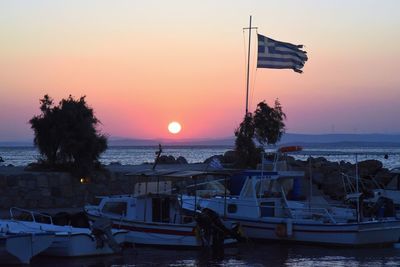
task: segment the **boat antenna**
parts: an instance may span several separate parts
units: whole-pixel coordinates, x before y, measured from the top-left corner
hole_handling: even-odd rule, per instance
[[[249,80],[250,64],[250,60],[251,42],[251,33],[253,29],[259,29],[256,27],[252,27],[252,17],[250,14],[250,18],[249,27],[247,28],[243,28],[243,30],[249,30],[249,40],[248,49],[248,53],[247,60],[248,58],[247,65],[247,73],[246,92],[246,107],[245,113],[246,117],[248,114],[248,104],[249,86]]]
[[[155,152],[156,156],[156,158],[153,165],[152,170],[156,170],[155,169],[158,163],[160,156],[162,152],[162,147],[160,143],[159,145],[159,150]]]
[[[356,183],[357,201],[357,221],[359,224],[360,220],[360,202],[359,185],[359,178],[358,161],[358,156],[356,152],[355,157],[355,173]]]

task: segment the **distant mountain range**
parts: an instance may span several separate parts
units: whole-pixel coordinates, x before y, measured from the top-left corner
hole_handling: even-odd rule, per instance
[[[367,146],[371,147],[378,146],[391,146],[400,147],[400,134],[305,134],[285,133],[278,145],[301,145],[306,147],[331,146],[349,147],[354,146]],[[129,138],[109,137],[109,146],[156,146],[159,144],[171,146],[234,146],[235,137],[218,138],[184,139],[177,140],[173,139],[133,139]],[[26,141],[4,142],[0,142],[0,146],[6,147],[15,146],[32,146],[32,141]]]
[[[391,146],[400,147],[400,134],[300,134],[286,133],[282,138],[278,145],[301,145],[307,147],[331,146],[338,147],[366,146],[371,147]],[[110,138],[109,142],[109,146],[155,146],[159,144],[173,146],[234,146],[235,137],[228,137],[224,138],[219,138],[213,139],[209,138],[199,139],[185,139],[181,140],[161,139],[150,139],[146,140],[140,139],[132,139]]]

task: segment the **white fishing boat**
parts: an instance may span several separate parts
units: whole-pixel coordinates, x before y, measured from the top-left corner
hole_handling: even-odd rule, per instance
[[[128,230],[127,239],[136,244],[164,246],[173,246],[193,248],[226,243],[232,243],[237,241],[231,238],[238,235],[232,229],[237,225],[230,221],[223,220],[210,211],[183,211],[176,195],[172,193],[172,184],[171,179],[189,179],[207,173],[194,171],[150,171],[146,173],[134,174],[135,178],[144,180],[136,183],[133,195],[128,195],[108,196],[102,197],[99,205],[91,205],[85,206],[85,211],[89,218],[95,220],[99,218],[110,218],[113,222],[113,228]]]
[[[358,180],[363,192],[362,194],[358,193],[354,185],[356,183],[357,177],[353,177],[347,174],[342,173],[342,182],[344,186],[346,195],[346,201],[354,203],[360,196],[363,200],[363,204],[368,205],[368,211],[371,213],[376,213],[380,216],[384,216],[396,212],[398,217],[400,214],[400,167],[395,167],[390,170],[390,172],[393,176],[389,184],[385,187],[374,179],[374,177],[368,177],[368,179],[358,179]]]
[[[354,246],[396,243],[400,238],[400,220],[394,217],[362,217],[357,209],[338,207],[330,205],[317,208],[306,202],[290,200],[287,190],[290,186],[294,178],[303,176],[303,172],[283,171],[271,171],[265,172],[259,171],[248,171],[244,173],[244,182],[239,194],[235,195],[222,195],[205,198],[186,195],[182,196],[182,204],[185,209],[192,209],[194,205],[210,209],[230,220],[239,222],[247,237],[254,239],[291,241],[332,245],[345,245]]]
[[[29,264],[32,257],[37,255],[48,248],[54,240],[54,234],[50,233],[16,233],[10,233],[7,228],[1,228],[0,237],[0,265],[23,264]]]
[[[46,233],[54,236],[52,243],[44,250],[40,253],[44,255],[70,257],[87,256],[103,255],[116,253],[121,251],[120,244],[126,242],[125,238],[127,231],[121,230],[111,230],[111,222],[103,221],[95,222],[90,229],[86,228],[73,227],[69,225],[57,225],[53,224],[52,218],[45,214],[40,213],[17,208],[10,208],[11,220],[0,220],[0,228],[8,233],[17,234],[29,233],[34,235]],[[15,212],[22,212],[29,215],[24,217],[30,221],[15,219]],[[47,223],[35,221],[38,217],[47,219]]]

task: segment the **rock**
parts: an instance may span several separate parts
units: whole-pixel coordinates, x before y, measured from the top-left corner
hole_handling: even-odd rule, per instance
[[[335,173],[336,176],[336,173],[339,169],[339,164],[335,162],[326,162],[322,164],[321,165],[319,168],[317,168],[325,177],[330,176],[331,176],[331,173]]]
[[[28,193],[24,195],[24,198],[29,201],[34,200],[39,200],[43,197],[42,196],[39,191],[32,191],[28,192]]]
[[[61,189],[58,187],[51,187],[51,196],[54,197],[60,197],[62,194]]]
[[[313,171],[311,175],[312,175],[313,184],[314,183],[318,185],[322,185],[324,182],[324,176],[321,172],[315,171]]]
[[[23,179],[20,179],[18,182],[18,187],[22,188],[20,187],[26,187],[27,185],[27,181]]]
[[[182,164],[188,164],[187,160],[183,156],[179,156],[176,160],[177,163]]]
[[[74,193],[73,189],[71,185],[66,186],[62,187],[61,191],[61,195],[67,198],[69,198],[73,197]]]
[[[2,188],[6,187],[7,183],[7,178],[4,176],[0,176],[0,187]]]
[[[220,160],[218,161],[222,162],[224,161],[223,156],[224,155],[215,155],[213,156],[212,156],[206,159],[203,163],[208,164],[214,160],[215,159]]]
[[[27,201],[26,207],[29,209],[36,209],[37,207],[37,205],[38,201],[36,200],[29,200],[31,201]]]
[[[49,177],[48,182],[48,186],[50,187],[59,186],[59,177]]]
[[[160,156],[158,160],[158,164],[175,164],[176,162],[175,158],[171,155],[165,156],[167,155],[164,155]]]
[[[223,156],[222,161],[224,163],[236,163],[238,161],[238,157],[236,151],[232,150],[228,150],[230,151],[226,151]]]
[[[18,181],[17,177],[9,176],[7,178],[7,186],[9,187],[13,187],[18,185]]]
[[[42,176],[38,176],[36,180],[37,180],[37,186],[42,187],[48,187],[49,183],[48,182],[48,177],[44,176],[40,175]]]
[[[37,186],[37,181],[33,179],[30,179],[26,181],[26,187],[31,190],[35,189]]]
[[[343,199],[346,193],[343,187],[342,183],[326,183],[322,185],[322,188],[323,192],[331,198],[335,200],[339,200]]]
[[[52,207],[52,200],[49,198],[40,198],[42,199],[38,200],[38,204],[37,204],[39,208],[48,208]]]
[[[362,176],[374,175],[378,173],[382,168],[383,166],[382,162],[381,162],[377,160],[366,160],[358,163],[358,165],[359,175]]]
[[[65,198],[57,197],[58,198],[54,198],[54,203],[55,207],[69,207],[71,205],[71,201]]]
[[[59,184],[62,186],[72,184],[72,178],[69,174],[65,173],[61,173],[63,174],[60,174],[59,179]]]
[[[40,190],[40,195],[43,197],[50,197],[51,195],[51,193],[49,189],[47,188],[43,188],[41,189]]]
[[[8,209],[13,206],[14,206],[14,203],[12,201],[10,197],[2,196],[0,199],[0,207],[4,209]]]
[[[384,187],[388,185],[392,180],[395,176],[388,170],[384,168],[383,168],[377,173],[376,174],[374,178],[376,182],[380,185]]]
[[[311,157],[309,158],[308,158],[306,162],[307,166],[309,166],[309,162],[311,159],[311,166],[314,168],[320,168],[324,163],[328,162],[326,158],[322,157],[313,158]]]

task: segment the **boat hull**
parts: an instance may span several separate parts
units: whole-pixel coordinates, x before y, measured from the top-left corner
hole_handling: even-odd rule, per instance
[[[69,234],[71,233],[56,233],[55,239],[49,248],[44,251],[41,255],[68,257],[94,256],[99,255],[106,255],[115,253],[109,246],[109,245],[105,243],[101,246],[97,248],[97,243],[93,235],[85,233]],[[119,244],[125,242],[127,231],[120,231],[113,234],[115,241]]]
[[[37,235],[41,233],[51,233],[54,237],[54,242],[51,243],[45,251],[41,251],[41,255],[70,257],[89,256],[109,254],[115,253],[106,242],[103,246],[97,248],[97,241],[89,228],[80,228],[68,226],[62,226],[51,224],[40,223],[28,221],[6,220],[0,220],[0,228],[5,230],[9,233],[19,234],[22,233],[32,233],[32,235]],[[125,237],[127,231],[112,230],[113,237],[118,244],[125,242]]]
[[[293,223],[286,220],[277,221],[259,220],[237,219],[241,226],[245,234],[248,238],[262,240],[280,240],[309,243],[314,243],[339,246],[362,246],[375,245],[390,244],[398,242],[400,235],[400,221],[396,220],[388,221],[375,221],[356,223],[323,224],[309,223]]]
[[[0,264],[29,264],[32,257],[38,254],[46,249],[51,245],[54,240],[54,235],[49,233],[30,233],[26,234],[7,234],[0,237]]]
[[[200,237],[196,233],[196,224],[177,224],[155,223],[136,222],[124,220],[113,220],[113,228],[129,231],[126,235],[126,242],[142,245],[168,246],[189,247],[201,247],[202,243]],[[88,215],[89,219],[95,220],[101,217],[89,214]]]

